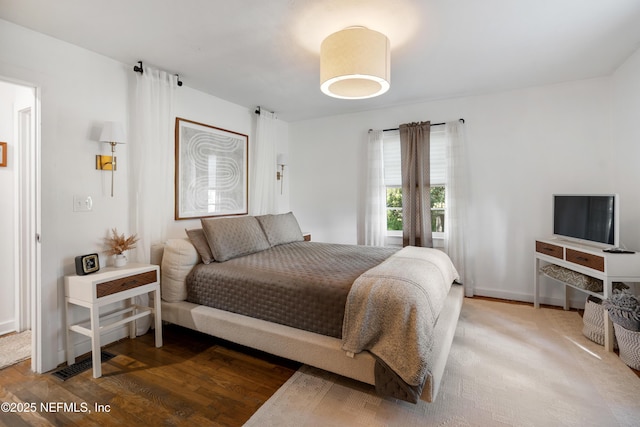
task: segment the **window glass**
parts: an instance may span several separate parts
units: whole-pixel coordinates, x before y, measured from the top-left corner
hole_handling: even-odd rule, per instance
[[[386,201],[387,211],[387,231],[402,231],[402,189],[399,187],[387,187],[387,197]],[[438,186],[433,186],[430,188],[431,202],[431,216],[432,232],[437,233],[443,233],[445,221],[445,186],[442,185]]]
[[[398,130],[384,132],[383,144],[384,179],[387,190],[387,231],[395,231],[402,230],[402,203],[400,139]],[[431,130],[430,137],[430,152],[431,208],[432,232],[437,233],[444,232],[446,192],[445,188],[446,174],[446,150],[444,132],[443,128],[438,127]]]

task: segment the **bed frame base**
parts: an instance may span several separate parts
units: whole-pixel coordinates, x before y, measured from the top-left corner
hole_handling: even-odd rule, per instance
[[[350,357],[341,348],[341,340],[306,331],[245,316],[183,301],[172,303],[162,301],[162,320],[227,340],[242,345],[306,364],[369,384],[375,384],[374,375],[375,358],[366,351]],[[421,399],[430,402],[434,401],[438,392],[455,332],[464,296],[463,286],[453,285],[448,295],[434,331],[435,335],[431,373],[425,384]]]

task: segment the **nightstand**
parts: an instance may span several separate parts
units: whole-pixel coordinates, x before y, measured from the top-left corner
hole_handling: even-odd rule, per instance
[[[311,233],[309,232],[303,232],[303,237],[304,241],[311,241]]]
[[[136,337],[135,320],[155,313],[155,347],[162,347],[161,301],[159,280],[160,276],[158,265],[142,264],[129,264],[125,267],[117,268],[109,267],[85,276],[70,275],[65,277],[66,342],[67,348],[67,362],[69,366],[75,363],[75,352],[70,332],[76,332],[91,338],[93,377],[98,379],[101,375],[101,347],[100,334],[129,323],[129,334],[132,339]],[[70,304],[88,308],[90,313],[90,320],[86,322],[77,324],[70,324]],[[133,303],[133,297],[153,292],[154,307],[141,306]],[[123,301],[129,301],[126,308],[101,316],[100,307]]]

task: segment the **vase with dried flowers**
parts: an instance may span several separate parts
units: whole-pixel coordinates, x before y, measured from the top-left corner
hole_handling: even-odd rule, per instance
[[[121,267],[127,264],[127,259],[124,253],[125,251],[136,248],[135,243],[140,239],[134,234],[127,237],[123,234],[118,234],[117,229],[115,228],[111,230],[111,236],[105,239],[108,249],[106,253],[109,255],[114,255],[114,267]]]

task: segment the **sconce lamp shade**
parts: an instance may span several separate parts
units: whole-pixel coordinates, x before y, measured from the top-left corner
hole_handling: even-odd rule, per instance
[[[287,154],[283,153],[279,153],[277,156],[277,164],[280,165],[287,165],[288,163]]]
[[[104,123],[101,135],[99,140],[102,142],[115,143],[126,143],[126,136],[123,125],[119,122],[108,121]]]
[[[362,27],[350,27],[329,35],[321,44],[320,63],[321,91],[330,96],[343,99],[361,99],[374,97],[387,92],[390,87],[390,43],[386,36],[378,32]]]

